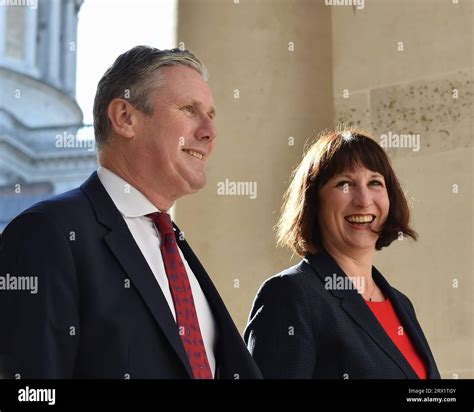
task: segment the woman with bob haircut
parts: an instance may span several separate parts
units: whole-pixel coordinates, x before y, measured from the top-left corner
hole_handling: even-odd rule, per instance
[[[304,259],[298,264],[266,280],[257,293],[244,336],[249,350],[262,371],[264,378],[292,379],[431,379],[440,377],[433,355],[415,314],[413,305],[405,295],[393,287],[372,264],[375,252],[406,236],[416,239],[418,234],[409,226],[410,211],[406,199],[385,152],[374,140],[365,134],[349,129],[325,133],[309,149],[295,171],[284,200],[281,216],[277,225],[279,244],[288,246]]]

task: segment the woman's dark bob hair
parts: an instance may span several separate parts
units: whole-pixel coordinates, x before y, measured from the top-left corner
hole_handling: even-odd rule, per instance
[[[301,162],[294,172],[291,183],[285,195],[280,218],[277,225],[277,234],[278,244],[287,246],[302,257],[308,254],[317,254],[323,249],[322,238],[318,221],[319,209],[319,191],[332,177],[345,171],[353,171],[356,166],[363,166],[372,171],[380,173],[384,177],[390,203],[389,212],[383,228],[376,243],[376,250],[380,250],[384,247],[388,246],[396,239],[408,236],[416,240],[418,235],[409,225],[410,213],[407,201],[386,154],[376,141],[365,133],[350,129],[339,129],[321,135],[317,141],[309,147]]]

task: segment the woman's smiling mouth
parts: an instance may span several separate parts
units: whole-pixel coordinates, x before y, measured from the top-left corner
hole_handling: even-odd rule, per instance
[[[374,221],[376,217],[375,215],[371,214],[367,214],[363,215],[359,214],[355,214],[353,215],[345,216],[344,218],[349,224],[352,228],[360,230],[370,229],[371,225]]]

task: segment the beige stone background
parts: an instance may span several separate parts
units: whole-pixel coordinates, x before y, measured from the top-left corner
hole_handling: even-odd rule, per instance
[[[420,236],[419,242],[397,241],[377,254],[375,264],[392,284],[410,296],[444,378],[474,378],[473,229],[473,61],[474,0],[365,0],[363,8],[348,6],[326,6],[324,0],[179,0],[178,41],[197,54],[208,66],[218,114],[218,142],[208,170],[208,186],[198,194],[182,199],[175,208],[176,219],[213,279],[242,333],[255,293],[266,278],[299,261],[286,250],[275,247],[274,227],[290,174],[301,158],[305,142],[323,129],[333,127],[342,122],[365,128],[378,140],[383,133],[420,134],[420,151],[411,148],[387,149],[413,209],[413,224]],[[257,182],[257,197],[217,195],[217,184],[226,180]]]

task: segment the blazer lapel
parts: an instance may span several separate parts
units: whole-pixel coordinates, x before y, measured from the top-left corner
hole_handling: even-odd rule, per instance
[[[91,176],[81,187],[89,199],[95,211],[97,220],[111,230],[105,237],[105,240],[111,250],[124,269],[124,275],[130,278],[147,305],[159,325],[185,367],[190,377],[193,376],[191,368],[173,317],[162,291],[119,211],[117,209],[98,178],[95,171]]]
[[[356,289],[344,289],[342,290],[333,288],[328,291],[341,300],[340,304],[342,308],[353,321],[361,327],[382,350],[393,360],[406,376],[407,378],[416,379],[417,375],[380,324],[377,319]],[[344,280],[347,276],[327,252],[323,251],[317,255],[308,255],[307,259],[310,264],[322,281],[326,283],[327,277],[341,279],[343,284],[345,284]],[[382,285],[378,283],[376,278],[377,284],[386,295],[388,291],[386,288],[387,283]],[[394,294],[389,294],[390,298]]]
[[[383,290],[385,295],[389,298],[404,328],[415,348],[418,354],[423,360],[427,369],[427,378],[439,378],[439,373],[436,366],[427,341],[424,337],[424,335],[415,318],[409,314],[406,307],[396,294],[394,293],[393,289],[379,271],[373,266],[373,276],[376,283]]]

